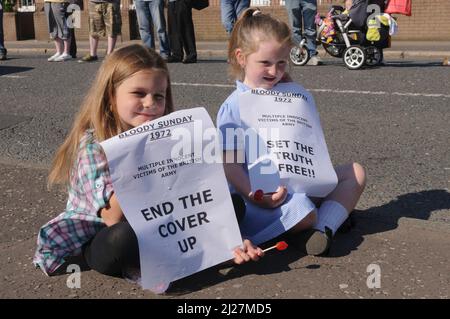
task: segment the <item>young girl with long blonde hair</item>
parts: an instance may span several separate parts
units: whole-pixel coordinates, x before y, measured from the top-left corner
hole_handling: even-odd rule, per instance
[[[106,157],[99,143],[120,133],[170,113],[174,110],[168,69],[163,59],[155,52],[140,45],[132,45],[120,49],[111,54],[100,67],[93,85],[85,99],[68,136],[57,152],[49,176],[49,184],[65,184],[68,188],[69,197],[65,211],[44,225],[39,231],[36,251],[33,262],[47,274],[53,274],[76,255],[76,261],[86,262],[89,267],[103,274],[114,276],[125,276],[136,273],[140,265],[138,244],[136,235],[124,216],[114,192]],[[243,214],[245,208],[240,197],[232,194],[233,204],[238,215]],[[235,248],[236,262],[241,263],[240,255],[245,255],[241,248]]]
[[[90,268],[107,275],[122,276],[128,268],[139,268],[139,255],[136,235],[124,217],[114,192],[106,158],[99,143],[120,133],[167,114],[173,111],[173,105],[169,74],[166,64],[158,54],[140,45],[132,45],[117,50],[107,58],[101,66],[90,90],[84,100],[82,106],[66,139],[57,152],[49,176],[49,184],[66,184],[69,195],[65,211],[42,227],[38,235],[38,245],[33,262],[47,274],[52,274],[72,256],[82,256]]]

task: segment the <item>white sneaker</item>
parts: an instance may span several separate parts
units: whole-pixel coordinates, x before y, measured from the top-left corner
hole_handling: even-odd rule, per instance
[[[54,62],[56,58],[57,58],[62,54],[59,54],[58,52],[56,53],[47,59],[48,62]]]
[[[317,55],[315,55],[311,57],[308,62],[307,65],[310,65],[315,66],[323,64],[321,58]]]
[[[54,59],[54,62],[63,62],[69,60],[73,59],[72,58],[70,54],[64,53],[60,55]]]

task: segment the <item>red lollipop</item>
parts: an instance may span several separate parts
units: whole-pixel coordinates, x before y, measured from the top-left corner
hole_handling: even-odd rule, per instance
[[[264,194],[263,190],[259,189],[255,191],[254,195],[254,199],[257,201],[261,201],[263,198]]]
[[[277,250],[281,251],[287,249],[288,245],[285,241],[281,241],[279,242],[275,245],[271,247],[264,249],[263,252],[267,252],[268,251],[276,248]]]

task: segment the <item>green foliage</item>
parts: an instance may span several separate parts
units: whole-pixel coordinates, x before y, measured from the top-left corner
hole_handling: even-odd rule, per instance
[[[4,13],[5,12],[12,12],[14,11],[15,1],[16,0],[1,0]]]

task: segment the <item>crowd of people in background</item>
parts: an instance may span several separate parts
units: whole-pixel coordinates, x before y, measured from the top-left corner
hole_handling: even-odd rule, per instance
[[[156,31],[159,43],[159,52],[162,58],[168,63],[197,63],[197,55],[194,23],[192,16],[192,10],[197,1],[207,2],[207,0],[134,0],[140,36],[144,46],[155,49],[155,42],[154,31]],[[54,42],[56,52],[46,60],[50,62],[62,62],[77,58],[77,50],[74,27],[70,22],[70,18],[75,9],[69,6],[73,5],[82,6],[82,0],[44,0],[44,8],[50,37]],[[89,53],[80,59],[79,62],[93,62],[98,60],[97,51],[100,37],[107,37],[107,55],[113,52],[122,25],[120,7],[120,0],[90,0],[88,5],[89,21]],[[323,64],[316,49],[316,32],[315,17],[317,13],[317,0],[285,0],[285,6],[294,41],[297,45],[305,37],[310,58],[307,65],[318,65]],[[243,11],[250,7],[251,0],[220,0],[221,20],[223,27],[229,36],[232,31],[235,23]],[[0,60],[7,60],[7,50],[4,44],[3,19],[3,8],[0,0]],[[342,0],[346,8],[360,0]],[[382,0],[373,1],[384,9],[386,1]],[[442,65],[450,65],[449,59],[445,58]],[[167,24],[164,12],[165,4],[167,8]]]

